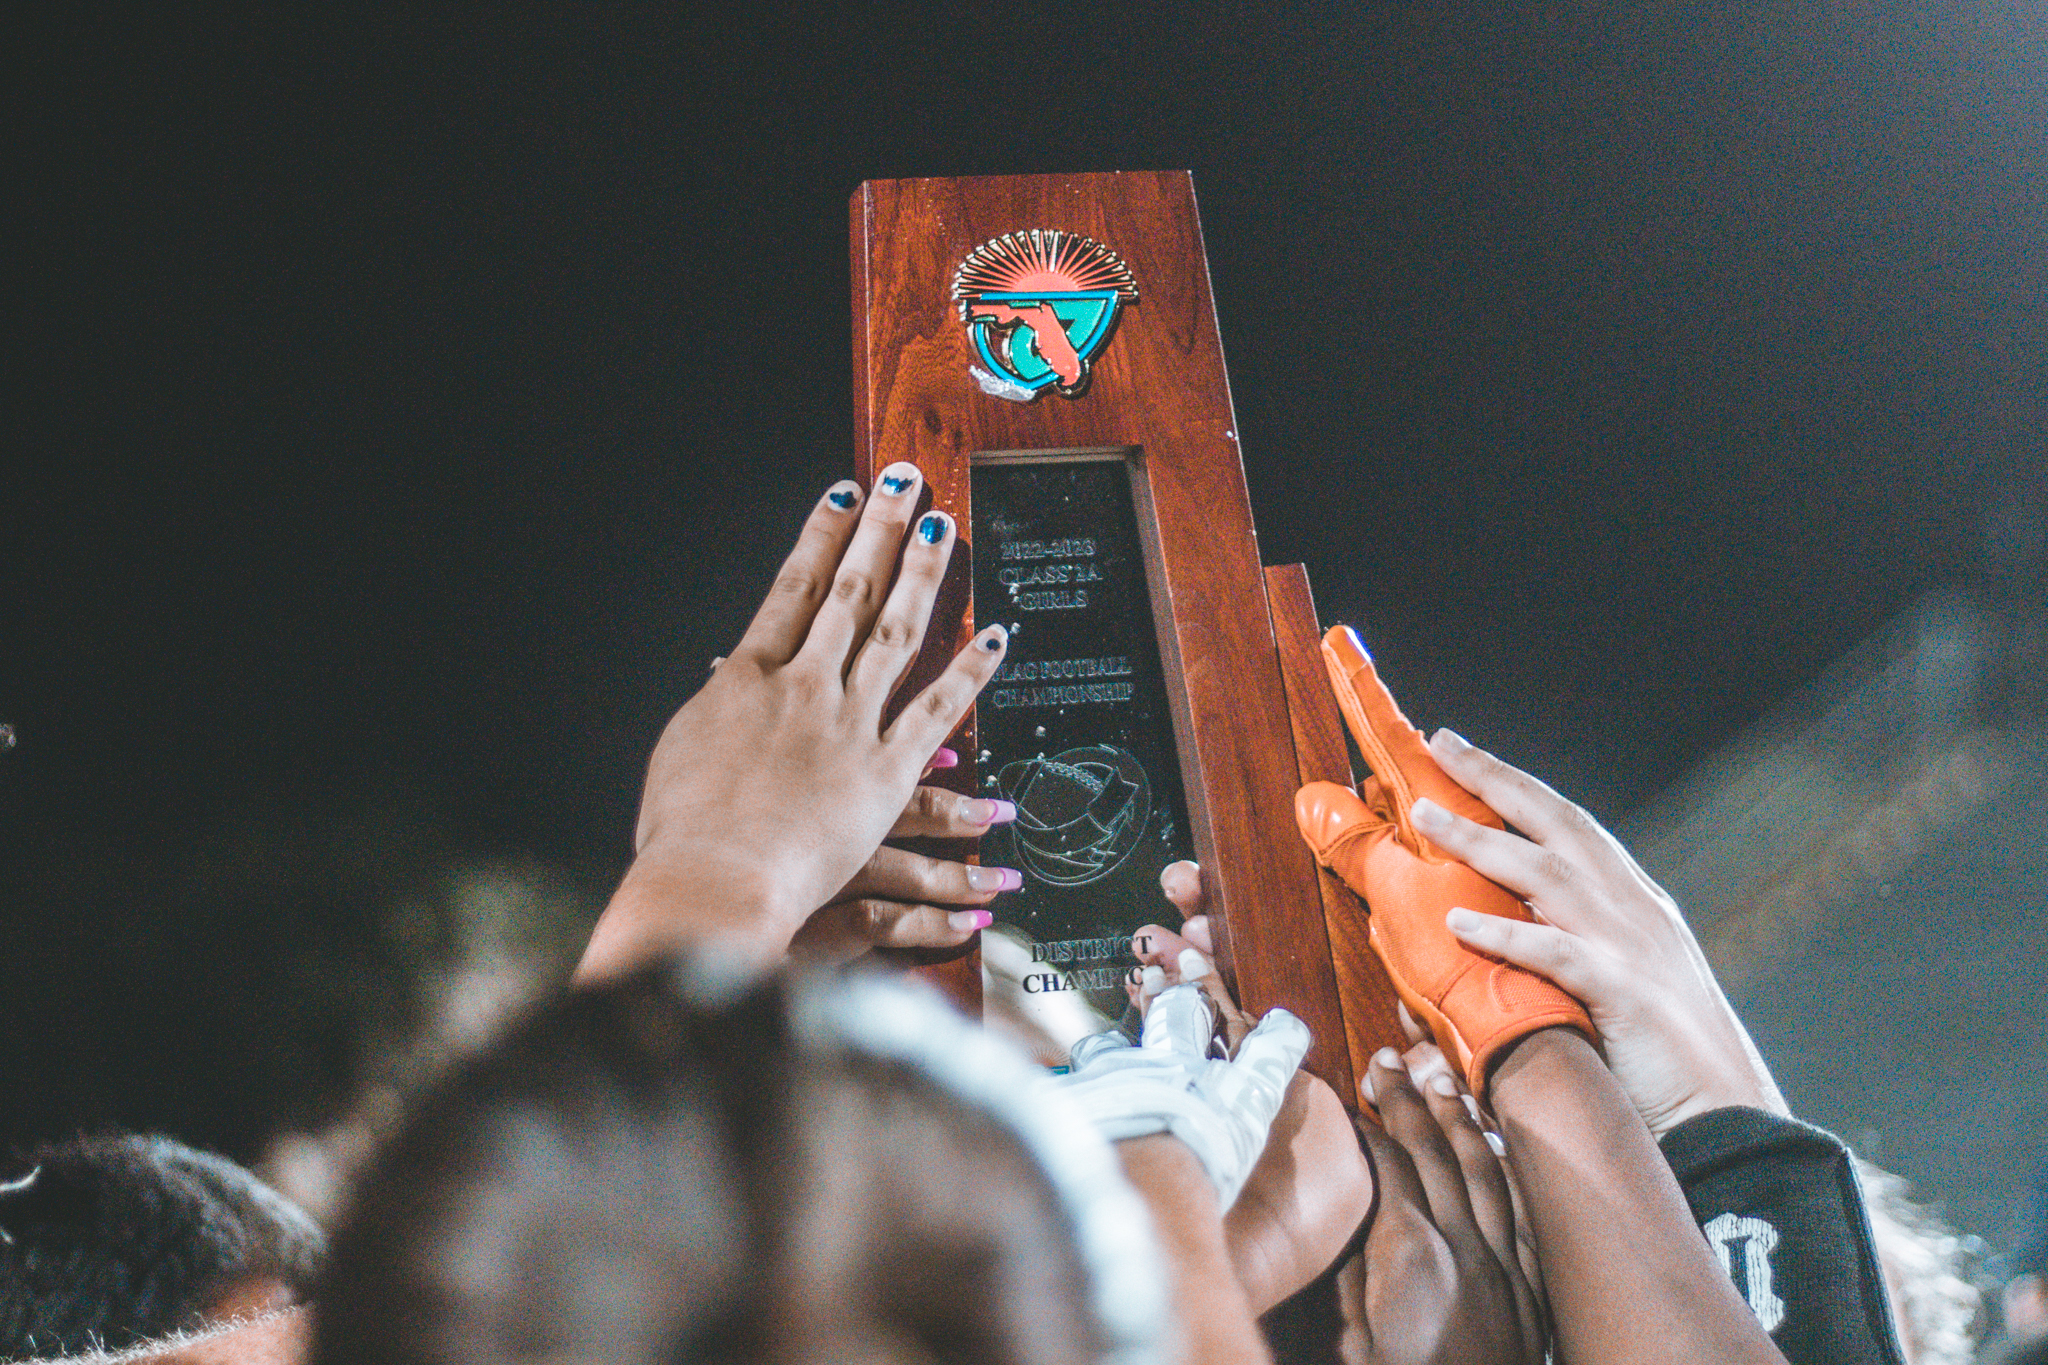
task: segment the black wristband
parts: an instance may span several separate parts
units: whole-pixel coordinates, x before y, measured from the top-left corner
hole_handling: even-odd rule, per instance
[[[1859,1180],[1849,1151],[1838,1138],[1813,1126],[1751,1108],[1731,1107],[1696,1116],[1663,1135],[1659,1144],[1685,1193],[1694,1217],[1758,1317],[1792,1365],[1904,1365]]]

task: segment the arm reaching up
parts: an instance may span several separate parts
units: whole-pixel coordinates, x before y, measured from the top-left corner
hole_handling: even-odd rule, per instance
[[[779,956],[809,917],[848,888],[904,814],[924,768],[1000,663],[1008,641],[1000,625],[982,630],[942,674],[884,725],[887,700],[918,653],[955,538],[953,519],[938,511],[915,516],[921,479],[913,465],[884,468],[865,507],[853,482],[838,483],[820,499],[744,638],[665,729],[650,762],[638,823],[635,860],[598,924],[577,973],[582,981],[618,975],[652,955],[689,943],[717,942],[747,957]]]

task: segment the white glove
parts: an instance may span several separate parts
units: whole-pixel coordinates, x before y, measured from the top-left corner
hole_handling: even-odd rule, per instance
[[[1084,1038],[1071,1049],[1071,1071],[1059,1081],[1106,1137],[1114,1141],[1167,1132],[1184,1142],[1202,1163],[1217,1190],[1222,1210],[1230,1209],[1261,1152],[1289,1084],[1312,1040],[1305,1024],[1284,1009],[1272,1009],[1244,1039],[1232,1061],[1208,1058],[1214,1020],[1208,997],[1193,984],[1170,987],[1151,1001],[1144,1021],[1141,1045],[1134,1048],[1123,1034],[1114,1030]]]

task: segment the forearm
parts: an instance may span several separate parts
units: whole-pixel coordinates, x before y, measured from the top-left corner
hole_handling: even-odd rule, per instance
[[[1121,1141],[1116,1146],[1126,1174],[1148,1206],[1166,1266],[1186,1358],[1193,1365],[1270,1365],[1271,1358],[1232,1266],[1210,1178],[1192,1152],[1177,1139],[1163,1134]]]
[[[1701,1235],[1669,1167],[1629,1100],[1585,1038],[1566,1030],[1548,1029],[1522,1040],[1499,1065],[1492,1082],[1491,1099],[1524,1200],[1548,1291],[1561,1357],[1579,1365],[1627,1362],[1752,1362],[1782,1365],[1784,1360],[1744,1303]]]
[[[708,888],[705,878],[652,852],[645,852],[633,862],[597,923],[574,974],[577,985],[586,985],[617,977],[654,958],[686,948],[713,946],[742,957],[771,961],[783,954],[802,917],[771,906],[767,892],[747,896]]]

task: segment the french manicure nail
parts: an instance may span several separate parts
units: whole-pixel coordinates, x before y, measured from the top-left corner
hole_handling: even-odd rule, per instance
[[[989,825],[1014,821],[1017,809],[1013,803],[997,799],[973,799],[966,802],[964,808],[965,816],[970,824]]]
[[[948,922],[951,929],[956,932],[971,932],[989,927],[993,919],[992,913],[985,909],[953,911],[948,916]]]
[[[925,515],[918,523],[917,535],[926,545],[935,545],[944,539],[951,521],[944,513],[933,512]]]
[[[1393,1070],[1400,1070],[1402,1066],[1402,1061],[1399,1053],[1394,1048],[1388,1047],[1380,1050],[1376,1053],[1373,1060],[1378,1065]]]
[[[1368,1074],[1359,1080],[1358,1087],[1363,1097],[1368,1104],[1377,1107],[1376,1093],[1370,1072]]]
[[[1446,828],[1450,822],[1449,813],[1442,807],[1425,796],[1415,800],[1411,807],[1411,815],[1417,825],[1432,829]]]
[[[989,893],[1019,890],[1022,885],[1022,874],[1017,869],[985,867],[968,867],[967,874],[970,887],[978,893]]]
[[[1439,1073],[1430,1080],[1430,1087],[1436,1094],[1446,1097],[1454,1096],[1458,1093],[1456,1083],[1448,1073]]]
[[[1156,995],[1165,988],[1166,982],[1164,969],[1156,965],[1147,965],[1140,972],[1140,991],[1142,997]]]
[[[1484,1132],[1484,1137],[1490,1149],[1497,1158],[1505,1159],[1507,1153],[1504,1141],[1498,1133],[1488,1130]]]
[[[932,770],[939,770],[950,769],[958,766],[960,761],[959,754],[949,747],[940,747],[932,756],[928,765]]]
[[[830,505],[842,511],[852,509],[859,501],[859,487],[850,479],[834,485],[826,494],[826,499]]]
[[[885,494],[898,495],[908,490],[916,481],[917,473],[914,466],[906,464],[897,464],[891,466],[883,472],[877,484]]]
[[[1213,969],[1212,965],[1205,956],[1196,949],[1190,947],[1182,950],[1177,959],[1179,975],[1183,981],[1189,982],[1198,980],[1209,975]]]
[[[1476,931],[1481,927],[1482,915],[1467,908],[1457,907],[1447,913],[1445,919],[1446,926],[1455,934],[1468,934]]]
[[[1475,1125],[1481,1125],[1482,1121],[1480,1111],[1476,1099],[1468,1093],[1460,1095],[1462,1102],[1469,1116]]]

